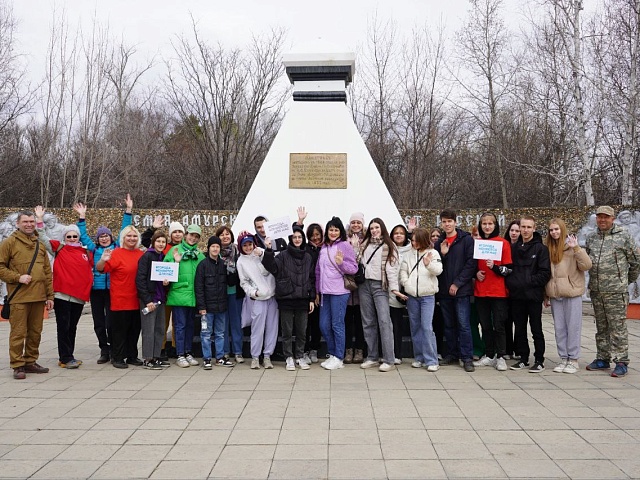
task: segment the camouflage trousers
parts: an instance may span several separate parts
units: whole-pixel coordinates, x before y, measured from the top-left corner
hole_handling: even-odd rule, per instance
[[[629,363],[628,351],[628,332],[626,322],[627,307],[629,302],[629,297],[628,293],[606,293],[602,294],[591,291],[591,299],[594,310],[596,326],[596,335],[595,335],[597,350],[596,358],[609,362],[621,362],[627,364]]]

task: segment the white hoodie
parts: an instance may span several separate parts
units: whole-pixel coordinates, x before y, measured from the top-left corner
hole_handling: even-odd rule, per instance
[[[241,254],[237,262],[237,268],[241,285],[247,296],[253,299],[264,301],[274,296],[275,292],[275,277],[265,269],[261,262],[261,257],[252,253],[248,255]]]

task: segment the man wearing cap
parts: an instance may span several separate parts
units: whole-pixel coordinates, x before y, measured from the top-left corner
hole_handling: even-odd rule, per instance
[[[187,232],[180,244],[172,247],[166,255],[164,262],[179,262],[178,281],[171,284],[167,299],[167,305],[172,306],[173,324],[175,332],[177,356],[176,364],[181,367],[196,366],[200,364],[194,358],[191,352],[196,312],[196,300],[194,288],[196,270],[199,263],[205,258],[203,253],[197,248],[201,235],[201,227],[193,223],[187,228]]]
[[[10,302],[10,326],[9,343],[10,365],[13,370],[13,379],[25,379],[27,373],[48,373],[49,369],[38,364],[39,348],[43,323],[43,306],[52,310],[54,297],[51,266],[45,248],[40,242],[36,229],[36,223],[34,212],[20,211],[16,222],[17,230],[0,244],[0,280],[6,282],[9,296],[16,292]],[[31,271],[27,272],[33,260]]]
[[[587,237],[586,248],[594,266],[590,269],[589,288],[596,321],[596,342],[597,352],[596,359],[587,366],[586,370],[609,370],[611,360],[616,364],[610,376],[621,377],[627,374],[629,360],[628,351],[628,333],[626,323],[626,313],[629,300],[628,285],[636,281],[640,272],[640,255],[629,232],[622,227],[614,224],[615,212],[611,206],[600,206],[595,213],[598,230]]]

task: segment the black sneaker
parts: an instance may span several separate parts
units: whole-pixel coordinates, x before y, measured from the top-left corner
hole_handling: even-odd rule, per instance
[[[218,366],[231,367],[235,366],[235,363],[230,360],[230,359],[226,357],[222,357],[222,358],[216,360],[216,365]]]
[[[203,361],[203,369],[206,370],[211,370],[212,368],[212,366],[211,359],[207,358],[204,358]]]
[[[544,364],[536,361],[533,365],[529,370],[529,373],[539,373],[545,370]]]
[[[127,364],[135,366],[143,366],[143,361],[138,358],[128,358],[126,361]]]
[[[446,366],[455,364],[459,361],[455,358],[450,356],[446,356],[441,360],[439,361],[439,365],[442,366]]]
[[[155,360],[155,363],[161,367],[162,368],[166,368],[170,367],[170,363],[166,360],[162,360],[162,358],[160,358]]]
[[[522,361],[520,361],[514,364],[509,367],[512,370],[521,370],[526,368],[529,367],[529,363],[526,363]]]
[[[466,360],[465,362],[464,360],[464,365],[463,367],[465,371],[470,373],[475,371],[475,367],[472,360]]]
[[[157,362],[153,360],[149,361],[145,360],[143,363],[143,367],[146,369],[153,370],[162,370],[162,368]]]
[[[97,359],[97,364],[105,364],[109,362],[110,358],[111,357],[107,354],[101,354],[98,360]]]
[[[115,368],[121,369],[125,369],[129,367],[128,364],[123,361],[114,360],[113,359],[112,364]]]

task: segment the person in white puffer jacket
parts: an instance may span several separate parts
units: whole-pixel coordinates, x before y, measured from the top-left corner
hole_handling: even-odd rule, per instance
[[[259,354],[264,354],[263,363],[264,369],[272,369],[273,365],[270,358],[275,349],[278,332],[278,309],[275,297],[275,277],[264,268],[261,262],[264,251],[255,247],[253,236],[247,232],[242,232],[238,239],[238,246],[241,254],[237,262],[237,268],[241,286],[246,294],[243,304],[242,315],[242,326],[251,325],[251,335],[250,339],[252,360],[251,369],[260,369]]]
[[[428,229],[418,228],[413,233],[411,241],[412,246],[411,250],[403,255],[400,270],[400,283],[404,288],[407,299],[407,303],[414,354],[414,361],[411,367],[418,368],[426,366],[428,371],[434,372],[438,370],[437,346],[432,324],[435,301],[435,295],[438,291],[438,281],[437,276],[442,273],[443,267],[440,255],[433,248]]]

